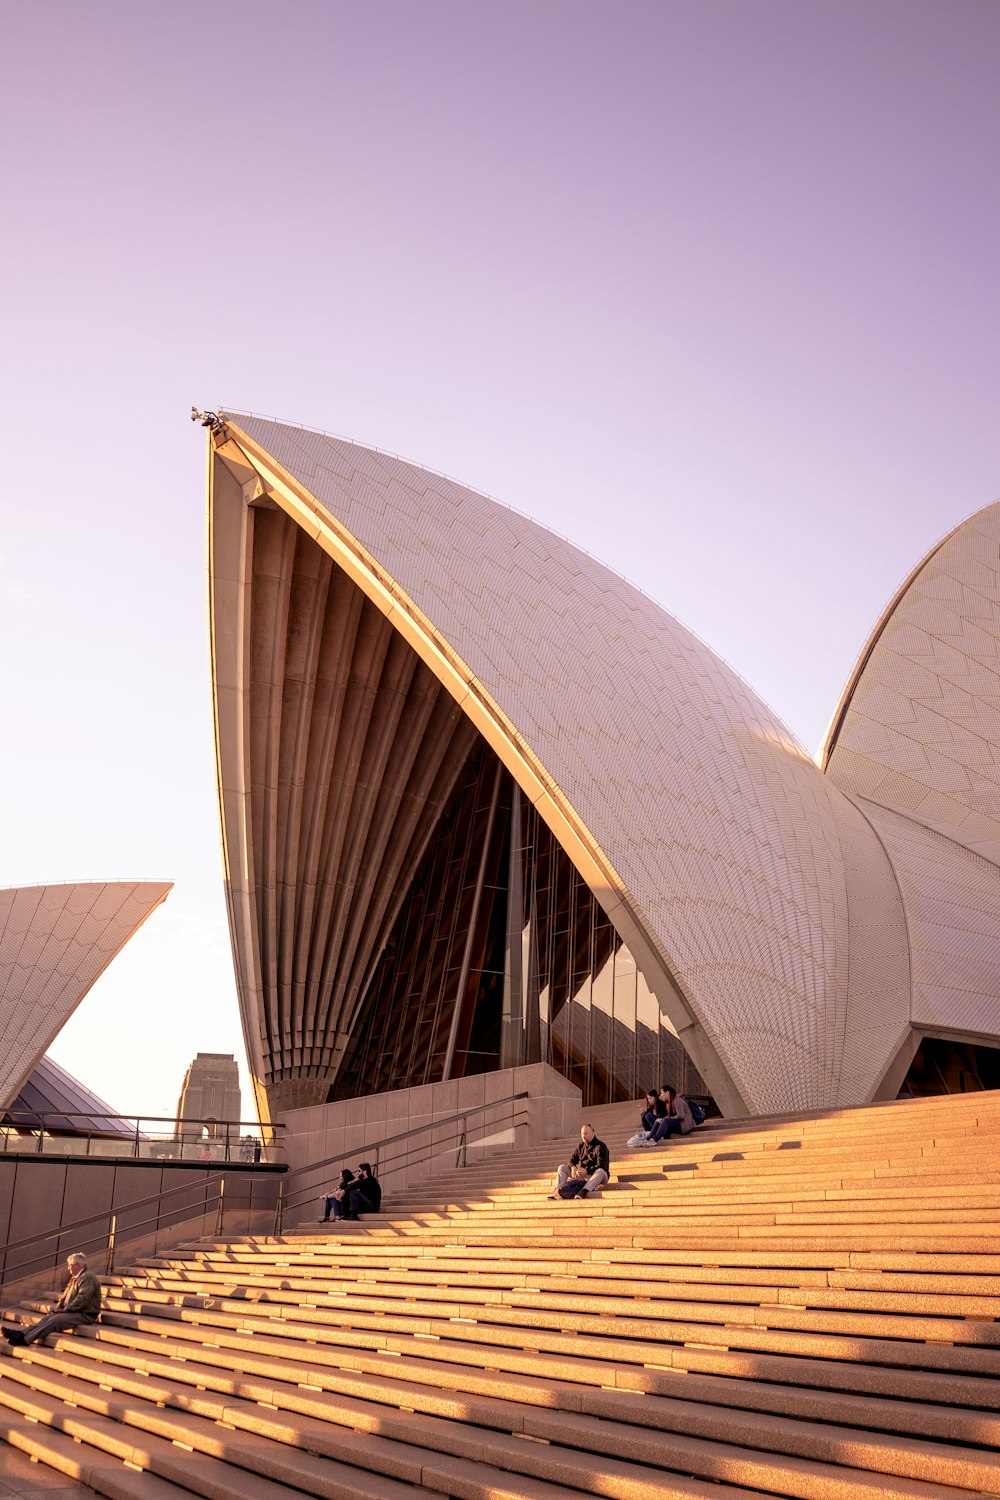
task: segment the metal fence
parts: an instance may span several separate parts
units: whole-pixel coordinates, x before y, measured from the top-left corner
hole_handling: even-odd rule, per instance
[[[78,1114],[62,1111],[6,1112],[0,1127],[0,1155],[76,1156],[109,1160],[133,1160],[202,1162],[206,1164],[282,1164],[281,1125],[262,1125],[256,1121],[179,1120],[167,1117]]]

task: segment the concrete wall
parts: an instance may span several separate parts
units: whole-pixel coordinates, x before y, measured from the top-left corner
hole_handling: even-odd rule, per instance
[[[285,1171],[269,1168],[204,1166],[199,1163],[110,1161],[26,1156],[0,1158],[0,1273],[6,1297],[27,1278],[42,1292],[65,1281],[63,1262],[72,1249],[88,1254],[98,1275],[104,1271],[110,1215],[116,1213],[116,1265],[128,1264],[128,1254],[154,1253],[158,1248],[217,1231],[219,1181],[225,1178],[223,1230],[225,1234],[269,1233],[273,1228],[278,1190]],[[163,1202],[133,1206],[154,1195]],[[157,1218],[159,1207],[160,1223],[157,1228],[148,1222]]]
[[[322,1192],[336,1183],[341,1165],[355,1170],[360,1160],[378,1161],[380,1182],[389,1193],[411,1181],[459,1166],[459,1126],[442,1124],[460,1111],[468,1111],[466,1156],[469,1164],[491,1154],[521,1149],[535,1143],[577,1133],[583,1114],[580,1090],[547,1064],[536,1064],[352,1100],[288,1111],[280,1117],[289,1172],[286,1225],[318,1217],[317,1203]],[[381,1146],[387,1138],[418,1129],[420,1134],[405,1144]],[[514,1104],[497,1102],[523,1092],[530,1096]]]

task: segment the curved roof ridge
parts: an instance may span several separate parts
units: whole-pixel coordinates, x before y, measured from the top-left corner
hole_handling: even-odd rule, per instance
[[[890,597],[865,641],[852,669],[849,673],[832,714],[816,759],[822,771],[826,771],[859,681],[869,661],[893,615],[912,585],[940,551],[960,530],[1000,502],[992,501],[970,513],[940,538],[905,576]]]
[[[690,637],[707,650],[729,670],[781,728],[793,744],[812,764],[818,764],[818,759],[789,725],[784,717],[732,662],[683,619],[632,578],[558,529],[487,491],[434,467],[387,449],[314,426],[248,410],[241,411],[220,405],[218,414],[237,423],[242,416],[325,437],[357,449],[376,453],[456,485],[539,528],[597,564],[614,577],[624,582],[658,610],[676,622]]]
[[[0,894],[29,889],[59,889],[64,887],[143,885],[162,885],[172,890],[175,883],[160,876],[100,877],[102,876],[75,879],[54,880],[32,880],[20,881],[16,885],[0,886]]]

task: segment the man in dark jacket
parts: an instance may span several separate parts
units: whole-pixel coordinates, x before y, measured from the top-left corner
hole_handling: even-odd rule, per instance
[[[3,1325],[3,1334],[8,1343],[15,1346],[25,1346],[42,1339],[50,1333],[72,1330],[82,1325],[96,1323],[101,1305],[101,1288],[97,1278],[88,1270],[85,1256],[76,1252],[66,1259],[71,1279],[49,1314],[26,1329]]]
[[[360,1213],[376,1213],[381,1207],[381,1187],[368,1162],[359,1163],[357,1179],[346,1188],[344,1199],[344,1219],[357,1220]]]
[[[592,1125],[588,1123],[581,1127],[581,1142],[567,1162],[560,1165],[557,1175],[557,1194],[549,1196],[563,1196],[561,1190],[572,1180],[584,1183],[574,1195],[584,1198],[593,1197],[609,1179],[609,1153],[607,1145],[597,1137]]]

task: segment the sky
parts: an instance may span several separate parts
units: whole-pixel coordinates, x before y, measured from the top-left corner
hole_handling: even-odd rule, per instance
[[[189,421],[190,406],[255,411],[379,446],[484,490],[567,536],[639,584],[728,660],[814,752],[864,640],[898,584],[939,537],[1000,494],[996,352],[1000,345],[1000,7],[992,0],[300,0],[135,5],[133,0],[0,0],[6,68],[0,107],[2,209],[0,633],[3,667],[0,886],[96,879],[172,879],[174,891],[93,988],[51,1049],[53,1057],[122,1113],[174,1114],[185,1069],[197,1051],[235,1052],[245,1070],[222,887],[206,617],[205,433]]]

